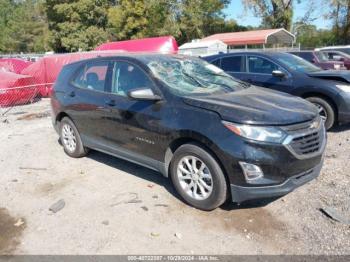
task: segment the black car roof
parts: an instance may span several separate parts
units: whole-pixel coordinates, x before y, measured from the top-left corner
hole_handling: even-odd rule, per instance
[[[149,59],[153,57],[173,57],[186,58],[184,57],[195,58],[191,56],[182,55],[178,54],[171,54],[151,53],[120,53],[113,55],[103,55],[103,53],[100,54],[102,55],[97,55],[97,57],[89,58],[84,59],[67,64],[67,66],[69,65],[73,65],[83,63],[99,60],[109,60],[117,58],[127,58],[135,60],[137,60],[141,63],[143,61],[139,58],[144,58]]]

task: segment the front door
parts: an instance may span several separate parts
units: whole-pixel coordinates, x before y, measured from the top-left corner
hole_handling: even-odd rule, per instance
[[[150,158],[160,160],[157,144],[163,133],[159,129],[159,124],[161,117],[163,101],[158,101],[136,100],[129,98],[128,92],[135,89],[148,88],[152,89],[155,93],[159,93],[156,88],[154,83],[143,69],[139,66],[128,61],[120,60],[116,60],[113,65],[111,86],[109,88],[104,120],[102,125],[104,131],[103,136],[104,146],[111,150],[119,150],[133,158],[138,157],[142,155]],[[139,158],[138,162],[143,162]]]
[[[253,55],[249,55],[247,58],[248,77],[251,83],[258,86],[269,88],[279,91],[284,92],[291,92],[292,88],[292,78],[290,74],[284,69],[275,63],[270,60],[263,57]],[[271,72],[279,70],[285,73],[285,76],[283,77],[274,76]]]

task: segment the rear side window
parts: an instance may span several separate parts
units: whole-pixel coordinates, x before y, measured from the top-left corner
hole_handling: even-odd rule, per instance
[[[232,56],[230,57],[225,57],[221,59],[221,67],[224,71],[229,72],[245,72],[245,61],[244,56]]]
[[[253,73],[266,74],[272,74],[273,71],[278,70],[279,70],[279,66],[272,62],[264,58],[255,56],[249,56],[248,58],[249,72]]]
[[[108,61],[97,61],[99,62],[94,62],[88,63],[80,69],[76,76],[73,80],[72,83],[76,86],[80,88],[88,89],[98,91],[105,91],[105,85],[107,74],[109,63]]]
[[[340,54],[332,52],[328,52],[324,54],[327,54],[328,59],[334,61],[339,61],[344,57]]]
[[[301,52],[303,53],[298,53],[297,55],[302,58],[310,62],[313,62],[314,58],[313,54],[310,52],[311,53],[307,52]]]

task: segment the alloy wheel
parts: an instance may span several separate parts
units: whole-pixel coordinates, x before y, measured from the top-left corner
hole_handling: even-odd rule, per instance
[[[196,157],[192,156],[184,156],[179,162],[177,168],[177,175],[181,187],[187,195],[196,200],[204,200],[208,198],[211,194],[213,190],[213,179],[209,169],[203,161]]]
[[[64,126],[62,128],[62,141],[65,147],[69,152],[73,152],[76,150],[77,142],[75,133],[73,129],[70,125],[66,124],[64,124]]]
[[[327,121],[328,115],[326,110],[322,105],[315,103],[314,104],[318,109],[319,114],[322,120],[325,122]]]

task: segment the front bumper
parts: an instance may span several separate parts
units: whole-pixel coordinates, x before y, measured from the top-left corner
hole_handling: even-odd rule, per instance
[[[339,123],[343,124],[350,123],[350,111],[348,112],[344,111],[340,111],[342,112],[339,112],[339,116],[338,117]]]
[[[312,169],[302,173],[289,178],[285,181],[278,185],[268,186],[250,187],[246,187],[230,184],[231,190],[232,201],[237,203],[241,203],[248,200],[260,199],[277,197],[285,195],[291,192],[297,188],[303,185],[319,176],[323,164],[323,160],[319,164]]]
[[[339,93],[337,98],[338,114],[338,119],[339,123],[343,124],[344,123],[350,123],[350,94],[348,93]]]

